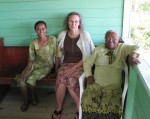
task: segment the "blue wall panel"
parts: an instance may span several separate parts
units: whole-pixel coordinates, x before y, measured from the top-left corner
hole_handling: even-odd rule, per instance
[[[1,0],[0,3],[0,36],[4,37],[4,44],[7,46],[28,46],[29,44],[36,36],[35,32],[33,28],[35,22],[39,20],[45,20],[48,26],[48,35],[54,35],[57,37],[58,33],[63,30],[63,23],[64,19],[67,14],[68,13],[72,11],[76,11],[80,13],[83,19],[84,27],[84,29],[90,33],[95,45],[97,45],[104,42],[104,35],[106,31],[111,29],[117,31],[121,36],[122,32],[123,10],[124,0],[112,0],[114,1],[106,0],[52,0],[10,0]]]

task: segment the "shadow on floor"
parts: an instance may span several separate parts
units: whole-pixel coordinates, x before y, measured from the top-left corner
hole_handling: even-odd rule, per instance
[[[18,88],[10,88],[6,96],[5,96],[0,104],[0,106],[2,109],[0,111],[0,119],[51,119],[51,116],[54,111],[56,107],[56,100],[55,91],[50,89],[37,89],[39,101],[39,104],[35,107],[30,105],[28,110],[26,112],[22,112],[20,111],[20,107],[22,104],[22,97]],[[73,100],[69,94],[68,92],[66,95],[66,97],[64,102],[64,106],[63,109],[64,109],[62,113],[61,119],[73,119],[75,115],[76,109],[75,102],[74,104]]]

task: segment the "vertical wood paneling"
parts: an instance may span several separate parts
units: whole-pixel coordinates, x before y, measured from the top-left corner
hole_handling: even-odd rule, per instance
[[[150,106],[150,98],[146,90],[145,91],[145,87],[142,82],[139,76],[138,79],[136,86],[136,88],[135,97],[136,95],[135,100],[135,104],[138,105],[139,105],[137,109],[135,106],[135,110],[138,112],[141,112],[138,114],[140,118],[147,119],[149,119],[150,117],[150,112],[149,114]]]
[[[137,79],[136,76],[137,78],[137,73],[135,67],[133,70],[130,66],[129,79],[129,87],[128,88],[127,99],[125,113],[125,119],[133,119],[132,116],[133,116],[134,108],[134,99],[135,95],[136,83]]]
[[[129,68],[131,69],[129,79],[129,87],[127,97],[127,101],[125,113],[125,119],[149,119],[150,115],[149,111],[150,109],[150,97],[149,93],[148,93],[146,88],[145,85],[144,85],[142,80],[143,80],[139,73],[138,73],[136,68],[132,69],[133,68]]]
[[[136,94],[135,96],[134,107],[134,109],[136,113],[135,116],[134,114],[132,119],[147,119],[145,114],[144,113],[144,112],[141,101],[139,100],[139,96],[138,98]],[[145,99],[144,98],[144,100],[145,100]]]
[[[43,20],[47,22],[48,28],[48,34],[54,35],[57,36],[59,32],[63,30],[63,21],[68,12],[75,11],[76,11],[80,13],[82,17],[84,22],[84,26],[85,30],[89,31],[92,37],[95,44],[103,43],[104,41],[104,35],[106,31],[112,29],[118,31],[121,36],[122,32],[122,26],[123,6],[124,0],[112,0],[114,1],[106,0],[72,0],[18,0],[12,0],[14,1],[6,0],[1,0],[0,3],[0,36],[4,36],[5,40],[4,44],[7,46],[28,46],[32,39],[34,39],[36,36],[35,32],[33,28],[34,24],[37,20]]]

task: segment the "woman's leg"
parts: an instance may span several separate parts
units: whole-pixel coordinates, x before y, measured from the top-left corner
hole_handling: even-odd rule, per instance
[[[48,68],[42,68],[40,69],[35,69],[31,72],[26,81],[30,96],[32,105],[35,106],[38,104],[38,98],[35,86],[36,86],[37,79],[38,80],[42,80],[42,78],[43,78],[49,73],[50,69]]]
[[[79,110],[80,104],[79,91],[80,93],[79,89],[80,91],[79,86],[79,79],[83,72],[83,68],[81,67],[77,69],[71,76],[71,77],[68,78],[67,83],[67,87],[71,96],[75,102],[76,104],[76,115],[75,119],[78,119],[79,117]]]
[[[64,98],[66,93],[66,86],[63,84],[62,84],[57,88],[56,92],[57,106],[57,111],[60,111],[62,109],[63,105]]]
[[[77,107],[76,111],[77,109],[76,114],[76,119],[80,118],[79,117],[79,96],[75,93],[76,92],[70,89],[68,89],[71,96],[75,102]]]
[[[26,111],[28,108],[30,104],[30,99],[28,94],[28,90],[26,86],[22,86],[21,88],[20,86],[20,89],[24,99],[24,102],[22,106],[21,107],[21,111]]]
[[[79,96],[77,96],[77,95],[73,90],[69,89],[68,89],[71,96],[75,102],[77,107],[77,111],[79,111]]]
[[[56,100],[57,100],[57,107],[54,113],[52,116],[53,119],[57,119],[58,116],[60,116],[61,113],[63,108],[63,101],[64,101],[64,98],[66,93],[66,86],[64,84],[60,84],[59,87],[57,87],[57,89],[56,89]],[[56,114],[55,112],[57,112]],[[58,114],[57,114],[58,113]]]
[[[28,89],[29,92],[32,105],[35,106],[38,104],[38,98],[37,93],[35,87],[35,86],[28,84],[28,87],[29,91]]]

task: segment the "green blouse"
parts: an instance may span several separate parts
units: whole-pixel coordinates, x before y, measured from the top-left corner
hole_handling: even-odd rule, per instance
[[[127,56],[133,52],[137,52],[139,48],[138,46],[134,45],[128,45],[121,43],[119,43],[116,49],[113,52],[112,61],[111,65],[109,62],[110,59],[108,55],[109,49],[106,48],[105,45],[101,45],[95,48],[94,52],[92,54],[84,63],[84,70],[86,77],[91,76],[92,76],[91,66],[92,67],[95,63],[95,68],[94,73],[95,83],[100,84],[102,86],[106,86],[108,85],[121,83],[122,75],[122,71],[124,68],[126,61]]]
[[[49,68],[47,67],[53,67],[54,61],[54,56],[58,57],[59,55],[58,51],[57,42],[56,38],[53,36],[49,36],[48,39],[49,43],[45,46],[40,46],[38,40],[39,39],[36,39],[32,42],[31,43],[29,49],[29,60],[33,62],[34,66],[37,68],[43,68],[41,67],[45,68],[43,67],[47,68],[45,67]]]

